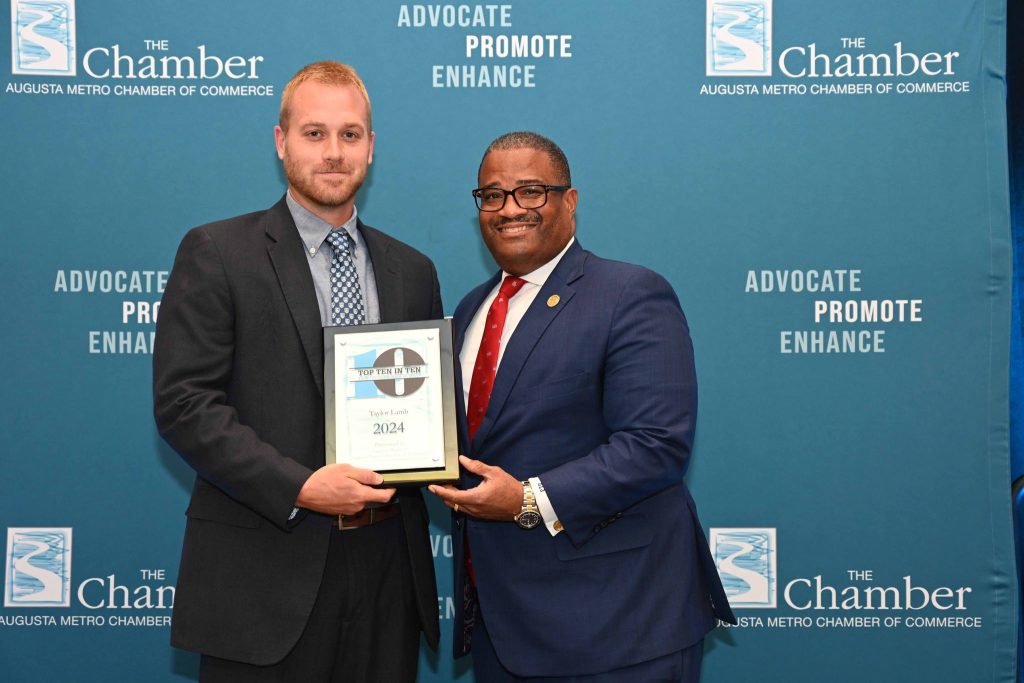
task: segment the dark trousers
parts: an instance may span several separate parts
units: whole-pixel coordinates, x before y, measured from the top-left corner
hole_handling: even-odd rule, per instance
[[[688,648],[653,660],[598,674],[564,677],[519,677],[505,669],[496,654],[484,621],[478,613],[472,636],[472,656],[474,675],[477,683],[515,683],[519,682],[538,683],[699,683],[703,651],[703,639]]]
[[[363,528],[332,532],[323,579],[306,628],[292,651],[279,663],[269,666],[258,666],[206,656],[201,656],[199,680],[203,683],[372,683],[415,682],[419,655],[420,626],[417,613],[407,547],[401,517],[396,517]]]

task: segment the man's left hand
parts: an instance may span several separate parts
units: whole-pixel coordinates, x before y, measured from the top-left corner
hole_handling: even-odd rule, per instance
[[[523,487],[520,482],[499,467],[487,465],[483,462],[459,455],[460,463],[467,471],[482,477],[483,481],[473,489],[461,490],[452,485],[431,485],[427,489],[442,499],[447,506],[478,518],[502,521],[511,521],[522,509]]]

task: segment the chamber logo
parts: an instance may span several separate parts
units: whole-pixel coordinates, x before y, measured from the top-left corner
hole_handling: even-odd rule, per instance
[[[12,73],[26,75],[51,75],[74,76],[76,71],[75,7],[74,0],[11,0],[12,50]]]
[[[4,607],[68,607],[70,603],[72,528],[8,528],[7,539],[6,568]]]
[[[775,608],[777,601],[776,528],[710,528],[710,541],[712,554],[727,596],[732,607],[745,608]]]
[[[772,72],[772,0],[707,0],[706,76],[770,76]]]

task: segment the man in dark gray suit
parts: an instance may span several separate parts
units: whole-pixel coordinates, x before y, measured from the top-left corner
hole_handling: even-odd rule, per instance
[[[368,94],[354,69],[335,62],[319,62],[303,68],[286,86],[274,139],[288,179],[288,193],[270,209],[194,228],[182,240],[163,299],[154,354],[155,417],[161,434],[197,472],[188,515],[173,616],[172,645],[201,653],[200,679],[206,681],[414,681],[421,631],[434,648],[438,639],[437,599],[425,508],[419,491],[375,488],[383,480],[377,473],[342,464],[324,465],[323,326],[432,319],[443,316],[436,270],[428,257],[364,224],[356,217],[355,198],[372,158],[374,140]]]

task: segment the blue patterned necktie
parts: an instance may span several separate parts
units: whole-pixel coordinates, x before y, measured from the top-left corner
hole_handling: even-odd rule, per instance
[[[330,267],[331,291],[331,324],[335,326],[360,325],[365,323],[365,317],[362,293],[351,252],[352,240],[347,231],[343,229],[330,230],[326,240],[332,249],[332,257]]]

